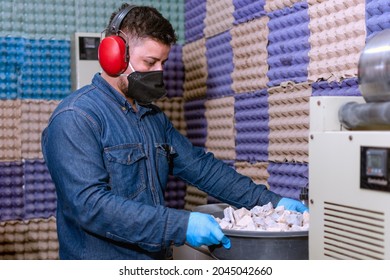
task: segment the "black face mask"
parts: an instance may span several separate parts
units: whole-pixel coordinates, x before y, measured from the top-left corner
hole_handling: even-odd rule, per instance
[[[165,96],[166,92],[165,86],[163,80],[163,71],[154,71],[142,72],[134,71],[127,76],[128,82],[128,90],[127,97],[131,98],[137,101],[141,105],[148,105],[157,100]]]

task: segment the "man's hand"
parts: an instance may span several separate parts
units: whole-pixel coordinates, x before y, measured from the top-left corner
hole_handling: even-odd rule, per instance
[[[190,214],[186,236],[187,242],[190,246],[199,247],[203,245],[209,246],[210,245],[223,243],[221,244],[228,250],[231,246],[230,240],[224,234],[220,226],[216,220],[210,215],[197,212],[193,212]]]

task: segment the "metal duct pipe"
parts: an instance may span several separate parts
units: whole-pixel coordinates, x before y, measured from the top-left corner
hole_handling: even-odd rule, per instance
[[[365,103],[349,102],[340,107],[338,114],[339,120],[343,126],[349,129],[366,128],[376,126],[385,126],[390,127],[390,102],[377,102]]]
[[[368,41],[359,59],[358,68],[359,88],[366,102],[383,102],[390,101],[390,29],[386,29],[373,35]]]

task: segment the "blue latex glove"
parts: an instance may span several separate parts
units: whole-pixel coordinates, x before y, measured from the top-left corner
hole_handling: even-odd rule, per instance
[[[190,215],[186,235],[186,239],[188,244],[194,247],[199,247],[203,245],[210,245],[223,243],[221,244],[227,249],[231,248],[231,243],[228,237],[225,236],[220,226],[216,220],[210,215],[197,212],[191,212]]]
[[[284,198],[281,199],[277,205],[278,206],[284,206],[285,209],[288,210],[300,212],[302,213],[306,211],[308,212],[309,211],[307,207],[304,204],[297,200],[284,197]]]

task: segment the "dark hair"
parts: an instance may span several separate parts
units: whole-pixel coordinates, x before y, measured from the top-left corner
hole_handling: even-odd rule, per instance
[[[155,39],[167,45],[171,45],[176,43],[177,39],[173,28],[170,22],[165,18],[162,15],[158,10],[152,7],[144,6],[137,6],[131,10],[122,21],[120,30],[133,36],[137,38],[150,38]],[[109,27],[116,14],[128,6],[130,5],[124,2],[118,10],[111,15],[108,27]],[[115,35],[107,27],[106,36]]]

